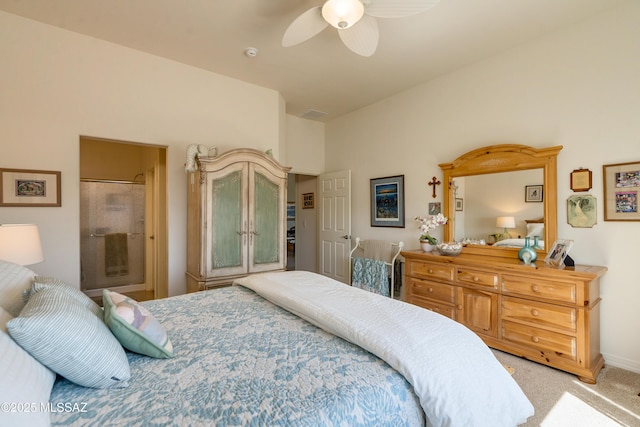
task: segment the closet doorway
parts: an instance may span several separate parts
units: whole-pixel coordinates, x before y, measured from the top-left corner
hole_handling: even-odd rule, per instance
[[[167,277],[166,194],[166,147],[88,137],[80,137],[80,223],[81,289],[90,297],[100,299],[103,289],[110,289],[130,296],[138,300],[145,300],[165,297],[168,293]]]
[[[287,215],[287,270],[300,270],[317,272],[317,206],[317,176],[291,173],[288,176],[288,187],[287,191],[288,207],[294,212]],[[312,195],[314,202],[313,206],[303,204],[304,196]]]

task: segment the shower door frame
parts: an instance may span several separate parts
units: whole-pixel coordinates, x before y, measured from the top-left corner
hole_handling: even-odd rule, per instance
[[[102,290],[105,289],[113,290],[121,293],[125,292],[146,291],[155,291],[155,285],[156,281],[155,274],[156,270],[155,266],[156,254],[157,250],[154,237],[155,235],[155,225],[157,222],[155,204],[155,172],[153,167],[145,172],[145,181],[142,183],[138,181],[115,180],[103,179],[80,179],[81,182],[89,182],[144,185],[144,240],[144,279],[142,283],[123,285],[94,289],[82,289],[82,291],[90,297],[98,297],[102,295]]]

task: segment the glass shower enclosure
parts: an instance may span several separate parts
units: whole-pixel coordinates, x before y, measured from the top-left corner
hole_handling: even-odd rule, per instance
[[[81,276],[81,288],[90,296],[99,296],[103,288],[114,288],[121,292],[143,290],[145,281],[145,186],[142,182],[82,180],[80,184]]]

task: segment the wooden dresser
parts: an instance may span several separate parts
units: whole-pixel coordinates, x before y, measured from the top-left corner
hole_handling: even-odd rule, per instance
[[[557,269],[546,265],[540,260],[533,266],[525,265],[517,259],[478,255],[462,254],[457,257],[442,256],[417,250],[401,252],[406,260],[405,274],[406,298],[408,302],[442,314],[465,325],[479,335],[488,346],[577,375],[583,382],[594,383],[604,363],[600,350],[600,311],[599,278],[607,271],[606,267],[579,265]]]

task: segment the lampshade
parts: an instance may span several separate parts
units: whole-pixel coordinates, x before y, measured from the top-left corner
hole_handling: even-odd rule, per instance
[[[515,222],[515,218],[511,216],[507,216],[503,217],[498,217],[496,223],[496,227],[501,228],[515,228],[516,226]]]
[[[357,0],[329,0],[322,6],[322,16],[332,26],[339,29],[345,29],[350,27],[360,20],[364,13],[364,7],[361,1]]]
[[[22,265],[29,265],[39,263],[44,261],[43,253],[37,225],[31,224],[0,224],[0,259]]]

